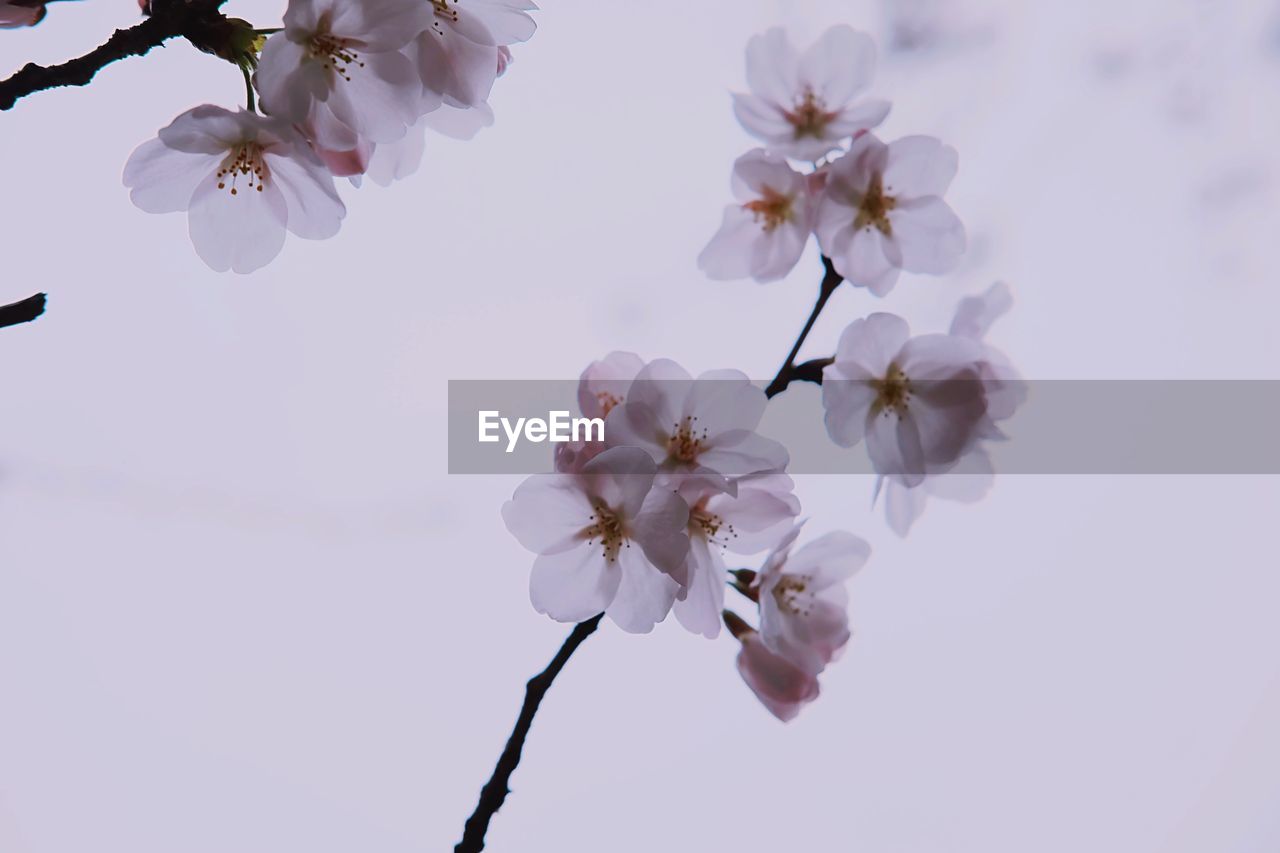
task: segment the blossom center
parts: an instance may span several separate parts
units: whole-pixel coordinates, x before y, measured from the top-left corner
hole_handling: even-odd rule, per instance
[[[248,189],[262,192],[269,175],[263,156],[263,147],[258,142],[245,142],[230,151],[216,174],[218,189],[228,189],[232,196],[239,194],[237,184],[243,179]]]
[[[596,393],[596,398],[602,412],[602,416],[607,416],[612,409],[623,402],[622,398],[607,391],[600,391]]]
[[[459,0],[430,0],[435,12],[435,17],[442,20],[451,25],[456,25],[459,21],[459,12],[457,8]],[[443,35],[443,30],[438,21],[433,21],[432,28],[438,35]]]
[[[703,427],[700,433],[696,424],[697,416],[685,416],[682,420],[674,425],[672,433],[668,440],[668,453],[669,457],[679,462],[686,463],[693,463],[701,451],[707,436],[707,430]]]
[[[333,72],[350,82],[350,66],[364,67],[364,63],[350,41],[325,33],[321,33],[311,37],[307,45],[308,55],[313,59],[319,61],[326,70]]]
[[[855,229],[875,227],[886,237],[892,236],[892,226],[888,214],[896,208],[897,201],[895,197],[885,194],[882,176],[877,172],[872,178],[860,202],[855,222]]]
[[[780,609],[792,615],[807,616],[811,610],[811,596],[806,595],[808,584],[808,578],[804,576],[792,575],[783,575],[773,589],[773,595]]]
[[[807,137],[822,139],[829,123],[837,117],[838,113],[826,110],[823,102],[811,88],[806,88],[791,111],[784,111],[784,116],[793,128],[794,138],[798,140]]]
[[[583,530],[588,545],[599,545],[606,560],[611,563],[616,561],[618,553],[623,546],[630,547],[622,518],[602,500],[597,499],[592,502],[593,512],[590,517],[591,524]]]
[[[755,221],[762,224],[763,229],[766,233],[771,232],[780,225],[791,220],[794,214],[792,198],[776,191],[769,187],[763,187],[762,197],[743,204],[743,208],[751,212]]]
[[[891,364],[884,379],[872,380],[871,384],[878,394],[873,404],[875,413],[884,413],[886,418],[890,412],[895,413],[900,419],[906,415],[912,394],[912,386],[909,378],[897,364]]]
[[[689,526],[692,533],[700,536],[709,543],[723,548],[727,546],[729,541],[739,537],[733,525],[717,514],[709,511],[706,506],[708,498],[704,497],[691,509]]]

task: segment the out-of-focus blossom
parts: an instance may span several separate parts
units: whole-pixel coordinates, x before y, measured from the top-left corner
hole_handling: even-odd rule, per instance
[[[538,8],[531,0],[431,0],[429,7],[434,13],[434,22],[417,37],[417,55],[420,78],[425,89],[442,97],[446,104],[461,107],[477,106],[487,101],[494,82],[510,61],[510,52],[503,50],[506,46],[529,39],[537,27],[529,12]]]
[[[997,422],[1009,417],[1025,399],[1026,388],[1005,355],[984,341],[987,330],[996,319],[1008,311],[1012,304],[1012,296],[1006,284],[996,283],[982,294],[961,299],[950,327],[950,335],[970,339],[982,345],[982,361],[979,365],[979,373],[983,377],[989,404],[989,417]],[[923,512],[929,497],[969,503],[979,500],[989,491],[994,482],[994,470],[991,458],[983,443],[979,442],[953,464],[940,471],[931,472],[918,486],[908,487],[893,477],[884,482],[886,518],[891,529],[904,537]]]
[[[291,0],[284,16],[284,29],[266,39],[255,80],[265,112],[304,127],[317,146],[332,152],[351,151],[363,143],[383,143],[397,141],[424,111],[423,88],[413,62],[403,49],[431,23],[431,6],[419,0]]]
[[[822,392],[827,432],[835,443],[849,448],[866,439],[867,449],[876,472],[908,486],[920,485],[926,475],[954,463],[980,440],[1001,435],[993,424],[984,376],[984,348],[977,342],[962,336],[934,334],[911,338],[907,322],[896,315],[877,313],[853,322],[842,334],[833,363],[823,369]]]
[[[781,721],[787,722],[795,718],[804,706],[818,698],[820,689],[817,677],[767,648],[760,634],[731,612],[726,612],[724,616],[727,627],[740,642],[741,646],[736,662],[740,675],[766,709]]]
[[[233,112],[206,104],[183,114],[132,153],[122,175],[134,203],[150,214],[187,211],[190,237],[199,256],[214,270],[247,273],[267,264],[281,251],[287,230],[302,238],[323,239],[335,235],[346,212],[327,170],[302,137],[288,124],[245,111]]]
[[[785,277],[800,259],[812,229],[813,213],[808,177],[793,170],[782,156],[757,149],[741,156],[733,166],[732,188],[737,202],[726,207],[720,229],[700,255],[698,261],[699,267],[712,279],[737,279],[750,277],[760,282],[774,281]]]
[[[637,448],[622,447],[608,450],[591,459],[578,474],[539,474],[528,478],[502,508],[503,520],[522,545],[537,554],[530,581],[531,600],[538,611],[564,622],[581,621],[604,611],[625,631],[644,634],[667,615],[686,576],[688,505],[672,491],[653,487],[657,468],[650,456]]]
[[[34,26],[43,19],[47,11],[44,0],[9,0],[0,3],[0,29]]]
[[[868,36],[843,25],[832,27],[801,56],[781,28],[773,28],[751,39],[747,48],[747,79],[751,94],[734,94],[735,113],[746,130],[764,142],[769,149],[797,160],[816,161],[840,147],[842,140],[880,124],[890,109],[888,101],[858,98],[869,86],[875,73],[875,45]]]
[[[629,387],[626,402],[613,408],[606,421],[605,438],[610,447],[624,445],[644,448],[656,462],[674,488],[689,477],[699,478],[730,494],[736,493],[735,480],[748,475],[784,471],[789,457],[784,446],[755,432],[768,401],[763,392],[738,370],[724,370],[704,372],[695,380],[677,363],[662,358],[646,364]]]
[[[840,654],[850,638],[848,622],[848,596],[845,582],[864,565],[870,554],[870,546],[858,536],[842,531],[829,533],[792,552],[792,548],[801,528],[796,526],[770,555],[755,581],[760,610],[760,633],[765,646],[809,674],[817,675]]]
[[[728,576],[722,553],[752,554],[773,546],[786,533],[800,509],[792,480],[786,474],[764,474],[739,480],[736,496],[725,494],[697,480],[687,480],[680,492],[690,507],[688,528],[690,543],[687,582],[674,606],[676,617],[687,630],[711,638],[718,637]]]
[[[869,132],[855,139],[848,153],[828,166],[825,189],[817,210],[815,228],[823,253],[831,259],[837,271],[856,286],[864,286],[880,297],[892,289],[901,271],[938,274],[951,270],[962,256],[966,242],[964,226],[941,197],[956,173],[958,160],[955,150],[928,136],[910,136],[886,145]]]
[[[592,418],[606,418],[614,407],[623,403],[633,381],[645,366],[644,360],[634,353],[615,351],[589,365],[581,375],[577,393],[580,410],[584,416]]]

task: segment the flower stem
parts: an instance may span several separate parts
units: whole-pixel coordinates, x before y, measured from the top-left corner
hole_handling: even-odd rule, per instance
[[[803,344],[830,297],[845,279],[836,271],[829,257],[822,256],[825,272],[820,288],[819,295],[810,315],[781,368],[765,390],[766,397],[771,398],[784,391],[793,380],[821,381],[821,369],[829,360],[822,359],[804,363],[797,367],[795,360]]]
[[[248,68],[240,66],[245,80],[247,108],[248,112],[256,112],[255,93],[251,74]]]
[[[463,838],[454,848],[455,853],[478,853],[484,849],[484,840],[490,820],[503,804],[509,791],[508,785],[511,775],[519,764],[524,743],[542,699],[575,650],[597,629],[604,614],[600,614],[575,626],[547,667],[527,682],[525,699],[513,730],[488,782],[482,788],[476,808],[465,824]]]

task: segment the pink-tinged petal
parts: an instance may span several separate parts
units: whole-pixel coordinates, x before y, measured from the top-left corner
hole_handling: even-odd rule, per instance
[[[234,113],[220,107],[205,104],[194,108],[180,115],[158,133],[159,139],[170,148],[192,154],[224,154],[236,144],[252,136],[246,124],[245,114]]]
[[[711,447],[699,454],[699,461],[703,466],[730,478],[737,478],[762,473],[782,472],[789,462],[789,453],[782,444],[745,428],[722,433]],[[736,494],[735,488],[730,494]]]
[[[615,351],[589,365],[581,374],[577,392],[577,397],[580,410],[587,418],[606,417],[613,407],[624,402],[632,382],[644,367],[644,360],[634,353]]]
[[[417,126],[409,128],[404,137],[396,142],[379,144],[374,149],[366,171],[371,180],[381,186],[387,186],[416,172],[420,166],[425,152],[426,140],[425,117]]]
[[[591,481],[598,496],[606,499],[613,509],[620,512],[624,518],[633,519],[639,514],[652,487],[657,468],[656,464],[649,454],[637,447],[612,447],[594,458],[583,467],[583,475]]]
[[[289,231],[304,239],[327,239],[338,232],[346,211],[329,174],[325,172],[322,164],[298,157],[280,156],[267,152],[264,156],[270,176],[283,195],[289,211],[287,225]]]
[[[723,545],[729,550],[742,554],[749,554],[773,547],[793,528],[793,521],[800,510],[800,504],[794,493],[794,483],[785,473],[755,474],[741,479],[737,483],[737,495],[711,494],[706,501],[706,511],[718,516],[733,528],[733,535],[724,537]]]
[[[785,223],[768,232],[763,233],[761,239],[757,240],[751,252],[751,277],[762,284],[783,279],[792,271],[801,258],[808,243],[810,230],[802,224]]]
[[[817,679],[769,650],[760,639],[758,634],[752,633],[742,639],[742,647],[737,658],[737,667],[743,679],[770,713],[784,722],[794,719],[804,705],[815,700],[821,692]]]
[[[743,202],[755,201],[767,191],[783,196],[798,197],[804,192],[804,176],[793,169],[782,156],[758,148],[741,155],[733,164],[732,181],[735,198]]]
[[[719,635],[721,627],[721,614],[724,604],[727,575],[723,561],[718,552],[709,546],[705,538],[695,536],[690,543],[688,575],[689,579],[683,598],[676,600],[674,610],[677,619],[686,630],[713,639]]]
[[[804,575],[812,581],[810,588],[813,592],[837,585],[842,585],[865,565],[871,553],[870,545],[864,539],[844,531],[834,531],[811,541],[791,553],[787,561],[785,571],[789,574]]]
[[[451,139],[464,140],[473,139],[482,129],[492,126],[494,122],[494,114],[488,104],[482,103],[470,108],[462,108],[443,106],[428,113],[422,117],[421,122],[426,127]]]
[[[754,95],[733,93],[733,107],[736,118],[747,132],[768,144],[776,146],[787,142],[794,138],[794,128],[786,118],[783,109]]]
[[[687,387],[687,392],[680,415],[697,419],[696,430],[707,435],[709,441],[714,444],[722,433],[732,430],[751,430],[758,426],[768,402],[762,390],[751,382],[745,374],[737,370],[706,371]]]
[[[697,266],[712,280],[732,280],[751,277],[756,243],[764,237],[763,230],[753,214],[739,204],[726,206],[720,228],[697,258]]]
[[[308,35],[319,31],[322,19],[338,14],[342,14],[343,10],[355,5],[335,0],[292,0],[287,5],[283,15],[284,30],[301,35]],[[348,14],[354,13],[348,10]]]
[[[583,531],[590,526],[594,510],[580,483],[574,476],[566,474],[535,474],[523,481],[510,499],[502,506],[502,517],[508,529],[525,548],[540,554],[560,553],[575,547],[584,540]]]
[[[664,461],[667,455],[667,429],[672,421],[665,418],[660,420],[650,406],[643,403],[629,401],[612,408],[605,421],[605,442],[612,448],[630,447],[642,449],[654,464]]]
[[[888,146],[872,133],[863,133],[853,139],[848,151],[826,167],[828,194],[840,200],[842,204],[856,208],[874,176],[883,172],[888,158]]]
[[[885,505],[886,519],[891,529],[901,537],[905,537],[914,523],[924,511],[929,494],[925,484],[910,488],[901,484],[897,480],[890,478],[886,483]]]
[[[746,49],[746,73],[748,85],[754,94],[768,101],[782,105],[790,105],[799,90],[799,55],[782,28],[775,27],[750,39]]]
[[[958,155],[955,149],[932,137],[924,136],[908,136],[890,143],[888,150],[888,159],[883,176],[885,190],[887,194],[906,199],[944,195],[958,169]]]
[[[663,429],[668,429],[680,419],[684,413],[682,409],[684,399],[692,385],[692,376],[678,364],[670,359],[656,359],[649,362],[633,381],[628,393],[628,402],[646,406],[651,410],[657,424]],[[650,436],[650,441],[657,440],[657,436]]]
[[[1001,281],[993,284],[982,294],[965,297],[959,302],[949,330],[949,334],[978,340],[982,340],[995,320],[1007,313],[1012,306],[1012,295],[1007,285]]]
[[[906,320],[896,315],[884,312],[876,312],[866,317],[855,320],[843,331],[839,340],[834,364],[843,368],[851,364],[860,366],[867,376],[879,378],[885,375],[910,339],[910,328]]]
[[[345,3],[340,5],[357,13],[352,15],[349,23],[344,20],[341,25],[335,23],[333,31],[335,35],[350,38],[358,42],[368,51],[380,52],[395,51],[403,47],[432,24],[435,16],[431,5],[420,0],[361,0],[357,3]]]
[[[900,417],[890,410],[885,410],[878,413],[869,413],[866,428],[867,451],[875,471],[880,475],[898,478],[904,485],[915,486],[923,482],[926,471],[926,460],[915,417]]]
[[[844,105],[857,94],[870,86],[875,73],[876,59],[876,46],[869,36],[846,25],[830,27],[800,58],[800,79],[812,87],[828,106]]]
[[[376,143],[395,142],[405,135],[407,127],[415,121],[421,96],[420,84],[412,62],[400,52],[370,54],[360,65],[348,67],[346,78],[340,78],[335,84],[327,102],[335,117],[356,132],[359,137]]]
[[[312,99],[322,94],[327,89],[325,78],[320,72],[319,63],[308,63],[305,46],[290,39],[284,31],[269,37],[263,45],[254,79],[263,110],[274,117],[291,122],[300,122],[306,120]],[[304,70],[304,62],[313,67]]]
[[[690,543],[686,532],[689,516],[689,508],[683,499],[673,492],[655,488],[646,496],[640,511],[631,522],[632,537],[645,556],[658,570],[671,577],[680,585],[686,585],[688,581],[686,561],[689,553]]]
[[[147,213],[167,213],[187,210],[197,186],[204,181],[212,181],[223,157],[213,154],[192,154],[171,149],[159,139],[152,139],[138,147],[126,163],[123,174],[123,183],[131,190],[130,197],[134,204]]]
[[[455,106],[476,106],[487,100],[497,76],[497,48],[477,43],[459,35],[446,27],[442,34],[428,28],[417,40],[418,68],[422,84],[426,89],[455,100]]]
[[[337,151],[316,147],[315,152],[333,177],[351,177],[364,174],[367,170],[375,149],[373,143],[367,143],[352,149]]]
[[[647,561],[637,548],[623,548],[619,552],[615,565],[621,573],[621,580],[614,597],[605,612],[620,628],[630,633],[649,633],[658,622],[662,622],[670,611],[680,587],[671,577],[658,571]]]
[[[208,266],[219,272],[230,270],[242,274],[251,272],[264,266],[277,256],[283,246],[288,215],[286,201],[275,182],[267,181],[263,192],[243,185],[233,196],[230,185],[220,190],[215,177],[199,184],[192,197],[188,218],[189,234],[197,253]]]
[[[561,622],[579,622],[603,612],[614,599],[622,579],[622,572],[617,562],[607,563],[599,547],[584,542],[578,547],[558,553],[541,555],[535,560],[530,578],[530,598],[535,610]]]
[[[891,109],[891,102],[880,99],[865,99],[841,110],[836,118],[827,127],[827,131],[830,135],[840,137],[850,137],[860,132],[878,127],[887,117]]]
[[[901,252],[900,266],[905,270],[919,273],[940,274],[953,270],[965,251],[966,237],[963,224],[946,203],[936,196],[904,201],[889,216],[893,231],[891,243]]]

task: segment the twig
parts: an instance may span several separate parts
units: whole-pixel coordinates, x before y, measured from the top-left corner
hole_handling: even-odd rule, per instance
[[[603,616],[599,614],[591,619],[577,624],[547,668],[527,682],[525,699],[515,726],[489,780],[482,789],[476,809],[465,823],[463,838],[454,848],[455,853],[478,853],[484,849],[484,840],[490,820],[501,807],[510,791],[508,785],[511,775],[520,762],[523,745],[541,701],[557,676],[579,645],[596,630]]]
[[[830,259],[822,256],[825,272],[820,288],[819,296],[810,315],[778,373],[765,389],[766,396],[772,398],[786,389],[792,380],[821,381],[821,368],[830,360],[817,360],[797,366],[795,360],[803,344],[830,297],[845,279],[836,271]]]
[[[218,9],[223,0],[154,0],[152,16],[131,28],[116,31],[105,43],[84,55],[57,65],[45,66],[29,63],[7,79],[0,81],[0,112],[12,108],[19,99],[35,92],[59,87],[87,85],[99,70],[111,63],[132,56],[141,56],[172,38],[184,36],[203,50],[210,50],[226,31],[229,22]]]
[[[33,321],[44,312],[46,303],[46,294],[38,293],[30,297],[8,305],[0,306],[0,328]]]

